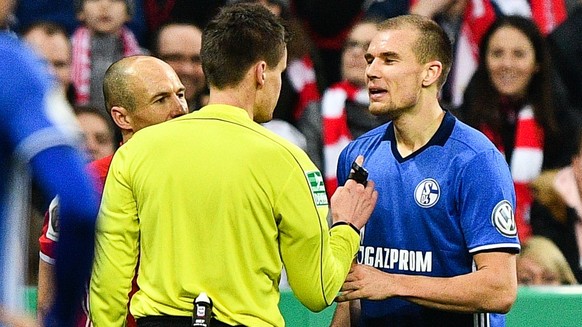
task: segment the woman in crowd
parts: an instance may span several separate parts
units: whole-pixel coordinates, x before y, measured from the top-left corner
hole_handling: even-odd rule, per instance
[[[484,36],[480,48],[480,63],[465,92],[464,103],[459,109],[460,118],[486,135],[506,157],[511,170],[515,185],[517,198],[516,219],[520,240],[525,241],[531,234],[528,213],[532,198],[527,184],[533,180],[545,169],[566,166],[575,150],[571,143],[576,126],[575,113],[566,106],[562,105],[553,94],[552,65],[545,40],[536,26],[530,19],[518,16],[505,16],[497,19]]]

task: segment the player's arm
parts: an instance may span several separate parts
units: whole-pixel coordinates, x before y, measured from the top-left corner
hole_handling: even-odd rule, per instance
[[[290,286],[300,301],[311,310],[320,311],[332,303],[344,280],[353,259],[359,248],[359,233],[346,223],[329,229],[327,223],[327,203],[322,176],[310,162],[304,166],[312,168],[310,172],[298,167],[290,177],[276,209],[278,215],[282,217],[280,225],[280,240],[282,256],[286,269]],[[351,223],[360,228],[365,224],[374,207],[377,196],[372,181],[366,189],[352,180],[345,188],[338,189],[332,200],[332,214],[336,221],[340,220]]]
[[[338,298],[338,302],[358,299],[382,300],[394,297],[401,297],[418,304],[437,309],[462,312],[497,312],[504,313],[508,312],[516,297],[517,287],[515,264],[515,255],[503,252],[485,252],[474,255],[477,271],[455,277],[443,278],[385,273],[373,267],[364,265],[355,265],[351,270],[342,289],[343,293]]]
[[[97,223],[95,246],[95,259],[90,284],[90,309],[91,319],[96,326],[123,326],[127,315],[128,294],[131,288],[131,282],[134,275],[138,256],[138,236],[137,205],[134,199],[133,193],[125,175],[127,169],[124,166],[125,154],[123,148],[118,151],[113,159],[105,185],[101,206]]]

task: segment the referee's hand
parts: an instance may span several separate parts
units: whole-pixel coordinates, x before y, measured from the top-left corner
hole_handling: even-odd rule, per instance
[[[331,198],[331,207],[332,223],[336,223],[342,221],[354,225],[357,229],[361,229],[365,225],[374,209],[378,196],[378,192],[374,189],[375,183],[370,179],[366,186],[358,183],[352,179],[348,179],[344,186],[338,187]],[[361,166],[363,163],[364,159],[361,155],[355,161]]]

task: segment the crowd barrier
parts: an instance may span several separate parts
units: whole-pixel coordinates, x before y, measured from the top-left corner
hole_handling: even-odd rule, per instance
[[[520,287],[518,291],[518,297],[507,317],[507,327],[582,327],[582,286],[562,286],[560,287]],[[286,326],[293,327],[328,327],[335,309],[334,305],[318,313],[313,313],[300,304],[291,291],[283,291],[281,295],[280,308],[286,322]],[[36,288],[30,287],[26,293],[27,310],[33,315],[36,310]]]

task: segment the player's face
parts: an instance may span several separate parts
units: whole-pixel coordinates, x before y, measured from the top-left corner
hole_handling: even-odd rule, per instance
[[[355,26],[349,35],[344,45],[344,48],[342,52],[342,74],[343,78],[360,86],[365,86],[366,82],[365,76],[366,64],[364,56],[373,37],[377,31],[375,24],[371,23],[363,23]]]
[[[524,285],[561,285],[560,279],[558,274],[549,270],[541,265],[535,261],[527,257],[518,258],[517,271],[518,283]]]
[[[196,93],[204,87],[205,79],[200,59],[201,41],[202,34],[198,29],[192,26],[182,25],[172,25],[165,28],[159,35],[158,50],[158,54],[160,58],[168,63],[175,71],[186,88],[186,98],[189,100],[193,99]]]
[[[60,34],[47,35],[42,29],[36,29],[31,31],[25,36],[25,40],[33,46],[42,57],[46,59],[59,82],[63,90],[67,90],[71,80],[70,74],[71,70],[71,50],[67,36]]]
[[[148,58],[137,63],[135,68],[136,72],[135,81],[136,109],[128,114],[134,132],[146,127],[160,123],[174,118],[183,115],[188,112],[188,107],[185,96],[185,89],[177,75],[171,67],[166,63],[160,60],[153,58]]]
[[[538,67],[533,46],[525,34],[514,27],[506,26],[498,29],[491,37],[486,55],[486,62],[490,75],[491,81],[500,94],[507,96],[520,98],[526,95],[529,84],[533,76],[537,72]]]
[[[285,48],[284,54],[276,67],[267,67],[265,74],[265,81],[263,90],[258,95],[257,104],[255,107],[254,116],[253,118],[255,122],[262,123],[270,121],[272,118],[274,109],[277,103],[280,94],[282,82],[282,74],[287,65],[287,51]]]
[[[384,30],[376,33],[371,42],[365,57],[367,64],[365,72],[370,101],[370,112],[375,115],[384,115],[395,118],[416,105],[419,99],[422,85],[424,66],[419,63],[413,51],[413,45],[418,36],[418,31],[410,29],[400,29],[396,30]]]
[[[131,19],[128,13],[127,3],[123,0],[84,0],[82,9],[78,15],[79,20],[83,21],[89,29],[100,33],[111,34],[119,32],[123,25]]]

